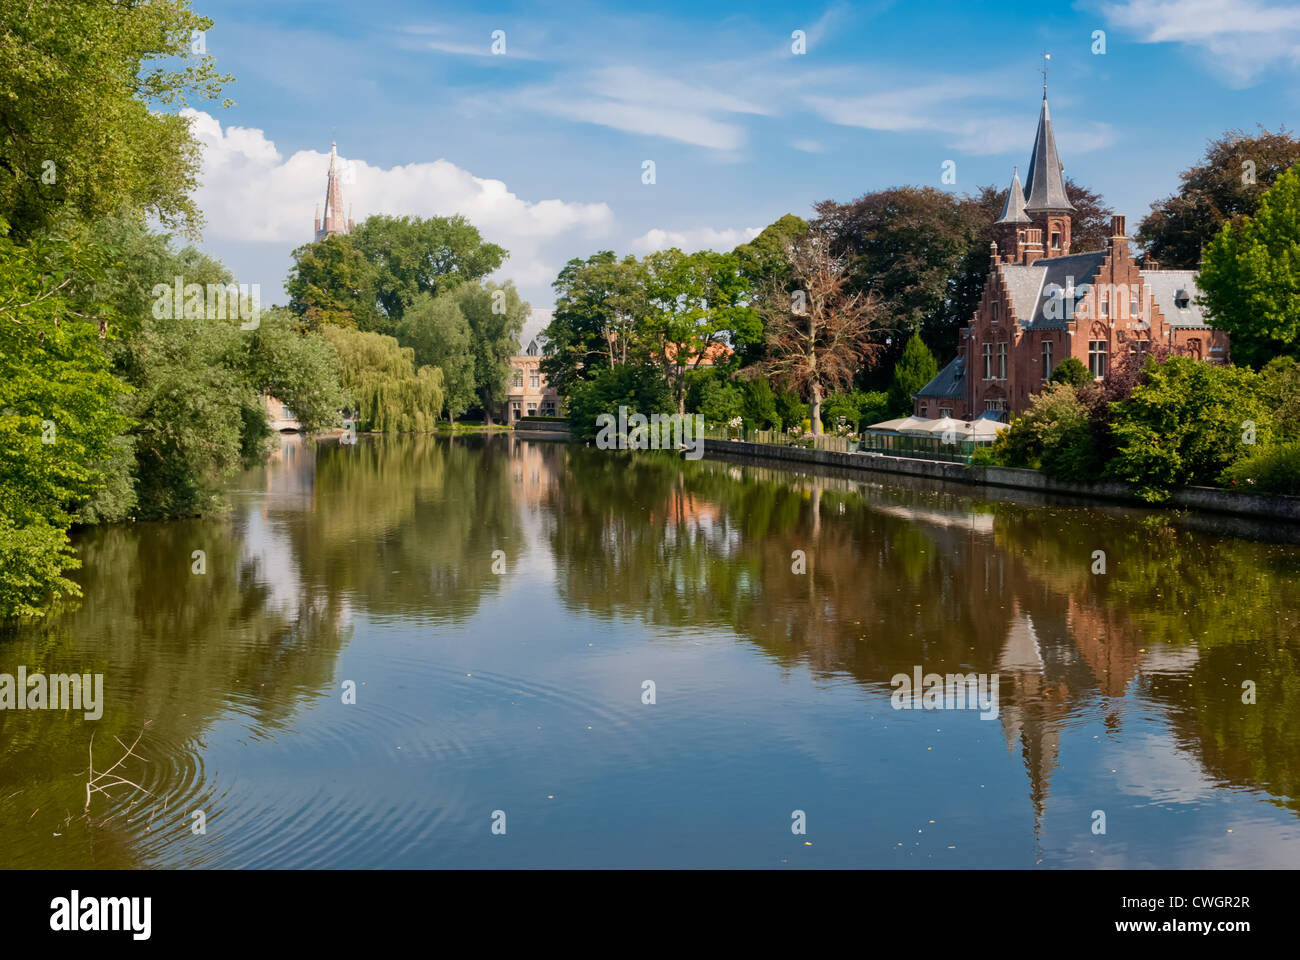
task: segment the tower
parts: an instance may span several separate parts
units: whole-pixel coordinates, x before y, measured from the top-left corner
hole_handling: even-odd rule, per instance
[[[353,227],[353,222],[349,217],[345,219],[342,195],[342,182],[337,153],[336,143],[332,143],[327,181],[327,187],[323,220],[318,209],[315,220],[314,239],[319,241],[332,234],[339,233],[350,233]]]
[[[1022,190],[1017,167],[1001,214],[996,223],[1001,250],[1015,250],[1012,260],[1027,263],[1026,253],[1032,258],[1068,256],[1071,244],[1071,215],[1074,211],[1064,184],[1063,168],[1056,145],[1045,88],[1038,125],[1026,179]]]

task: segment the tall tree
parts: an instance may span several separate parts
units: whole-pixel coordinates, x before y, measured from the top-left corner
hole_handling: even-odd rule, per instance
[[[1155,203],[1138,228],[1137,239],[1146,251],[1166,269],[1197,269],[1204,251],[1226,222],[1254,214],[1262,196],[1283,172],[1300,162],[1300,141],[1283,128],[1273,133],[1261,126],[1259,134],[1251,136],[1240,130],[1230,130],[1209,143],[1202,160],[1181,173],[1178,192]]]
[[[319,241],[304,245],[293,252],[294,262],[285,286],[290,298],[290,307],[309,329],[319,329],[327,325],[358,328],[369,332],[386,325],[378,308],[376,270],[346,235],[332,234]]]
[[[815,436],[821,433],[821,403],[828,392],[848,387],[860,366],[872,363],[879,351],[879,345],[871,340],[884,321],[874,294],[852,287],[847,257],[836,250],[835,238],[824,227],[815,227],[806,234],[787,241],[787,257],[796,286],[792,297],[782,279],[773,277],[763,295],[760,308],[764,315],[768,347],[765,369],[806,396],[810,406],[810,418]]]
[[[471,344],[470,327],[454,292],[443,292],[435,297],[423,292],[406,308],[398,332],[399,341],[413,349],[416,365],[436,367],[442,371],[444,387],[444,409],[452,423],[475,402],[475,359]]]
[[[888,393],[891,415],[896,416],[905,416],[912,413],[914,395],[938,374],[938,366],[933,354],[915,332],[907,341],[899,361],[894,367],[894,377]]]
[[[0,22],[0,211],[17,240],[33,235],[65,211],[89,222],[122,209],[151,213],[165,224],[198,226],[199,213],[190,195],[197,182],[201,158],[188,118],[158,110],[159,106],[185,104],[187,96],[215,98],[230,77],[217,74],[211,57],[195,51],[192,36],[211,27],[212,21],[194,14],[187,0],[154,0],[150,3],[89,3],[82,0],[43,0],[39,3],[6,3]]]
[[[374,215],[355,228],[348,238],[374,268],[375,291],[381,315],[374,319],[374,325],[361,327],[385,333],[394,333],[405,309],[422,293],[434,295],[451,289],[462,283],[478,281],[499,268],[508,256],[505,248],[484,241],[478,230],[462,216],[421,218]]]
[[[1300,357],[1300,172],[1295,168],[1283,173],[1261,199],[1255,215],[1224,224],[1218,236],[1209,244],[1199,279],[1201,301],[1215,326],[1230,333],[1233,357],[1258,368],[1278,356]]]
[[[789,280],[789,264],[785,254],[785,242],[807,232],[809,226],[806,220],[792,214],[785,214],[767,227],[754,239],[736,247],[733,252],[737,258],[740,272],[747,279],[752,295],[756,295],[775,279]],[[766,337],[758,337],[753,342],[736,345],[741,366],[749,366],[761,362],[764,357]]]
[[[530,308],[528,303],[522,300],[511,282],[507,281],[504,285],[469,283],[457,287],[456,296],[461,310],[468,322],[475,364],[475,392],[487,424],[492,425],[497,408],[504,403],[508,391],[509,359],[520,351],[519,339]]]

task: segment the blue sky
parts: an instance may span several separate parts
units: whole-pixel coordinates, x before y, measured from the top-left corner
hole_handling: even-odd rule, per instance
[[[330,141],[353,164],[345,191],[358,221],[371,213],[462,213],[513,254],[499,276],[514,279],[535,307],[550,306],[553,274],[567,259],[607,248],[640,254],[658,246],[729,248],[788,211],[806,216],[819,199],[847,200],[882,187],[913,183],[964,192],[1009,181],[1012,164],[1026,164],[1039,108],[1041,52],[1050,51],[1049,97],[1066,174],[1098,192],[1134,226],[1152,202],[1175,189],[1178,175],[1225,129],[1292,124],[1300,96],[1300,8],[1268,0],[1127,0],[1068,3],[971,2],[556,4],[504,4],[484,13],[477,5],[389,0],[343,3],[300,0],[196,0],[195,9],[216,22],[204,39],[219,68],[237,78],[227,91],[237,106],[193,103],[207,159],[199,201],[208,219],[202,246],[278,303],[293,247],[310,240],[314,204],[321,202]],[[655,161],[656,184],[641,183],[644,160]],[[940,182],[945,160],[956,163],[956,184]],[[494,30],[505,31],[505,54],[491,53]],[[795,29],[806,34],[806,54],[791,52]],[[1096,30],[1105,31],[1105,54],[1092,53]]]

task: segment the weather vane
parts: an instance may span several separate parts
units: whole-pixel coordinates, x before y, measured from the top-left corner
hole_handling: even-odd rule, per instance
[[[1040,71],[1043,76],[1043,88],[1044,98],[1046,98],[1047,86],[1048,62],[1051,58],[1050,53],[1044,52],[1043,55],[1043,63]]]

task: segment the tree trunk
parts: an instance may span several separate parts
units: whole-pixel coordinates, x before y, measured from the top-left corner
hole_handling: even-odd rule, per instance
[[[813,383],[811,387],[811,399],[810,408],[811,430],[814,436],[822,436],[821,418],[822,390],[820,383]]]

